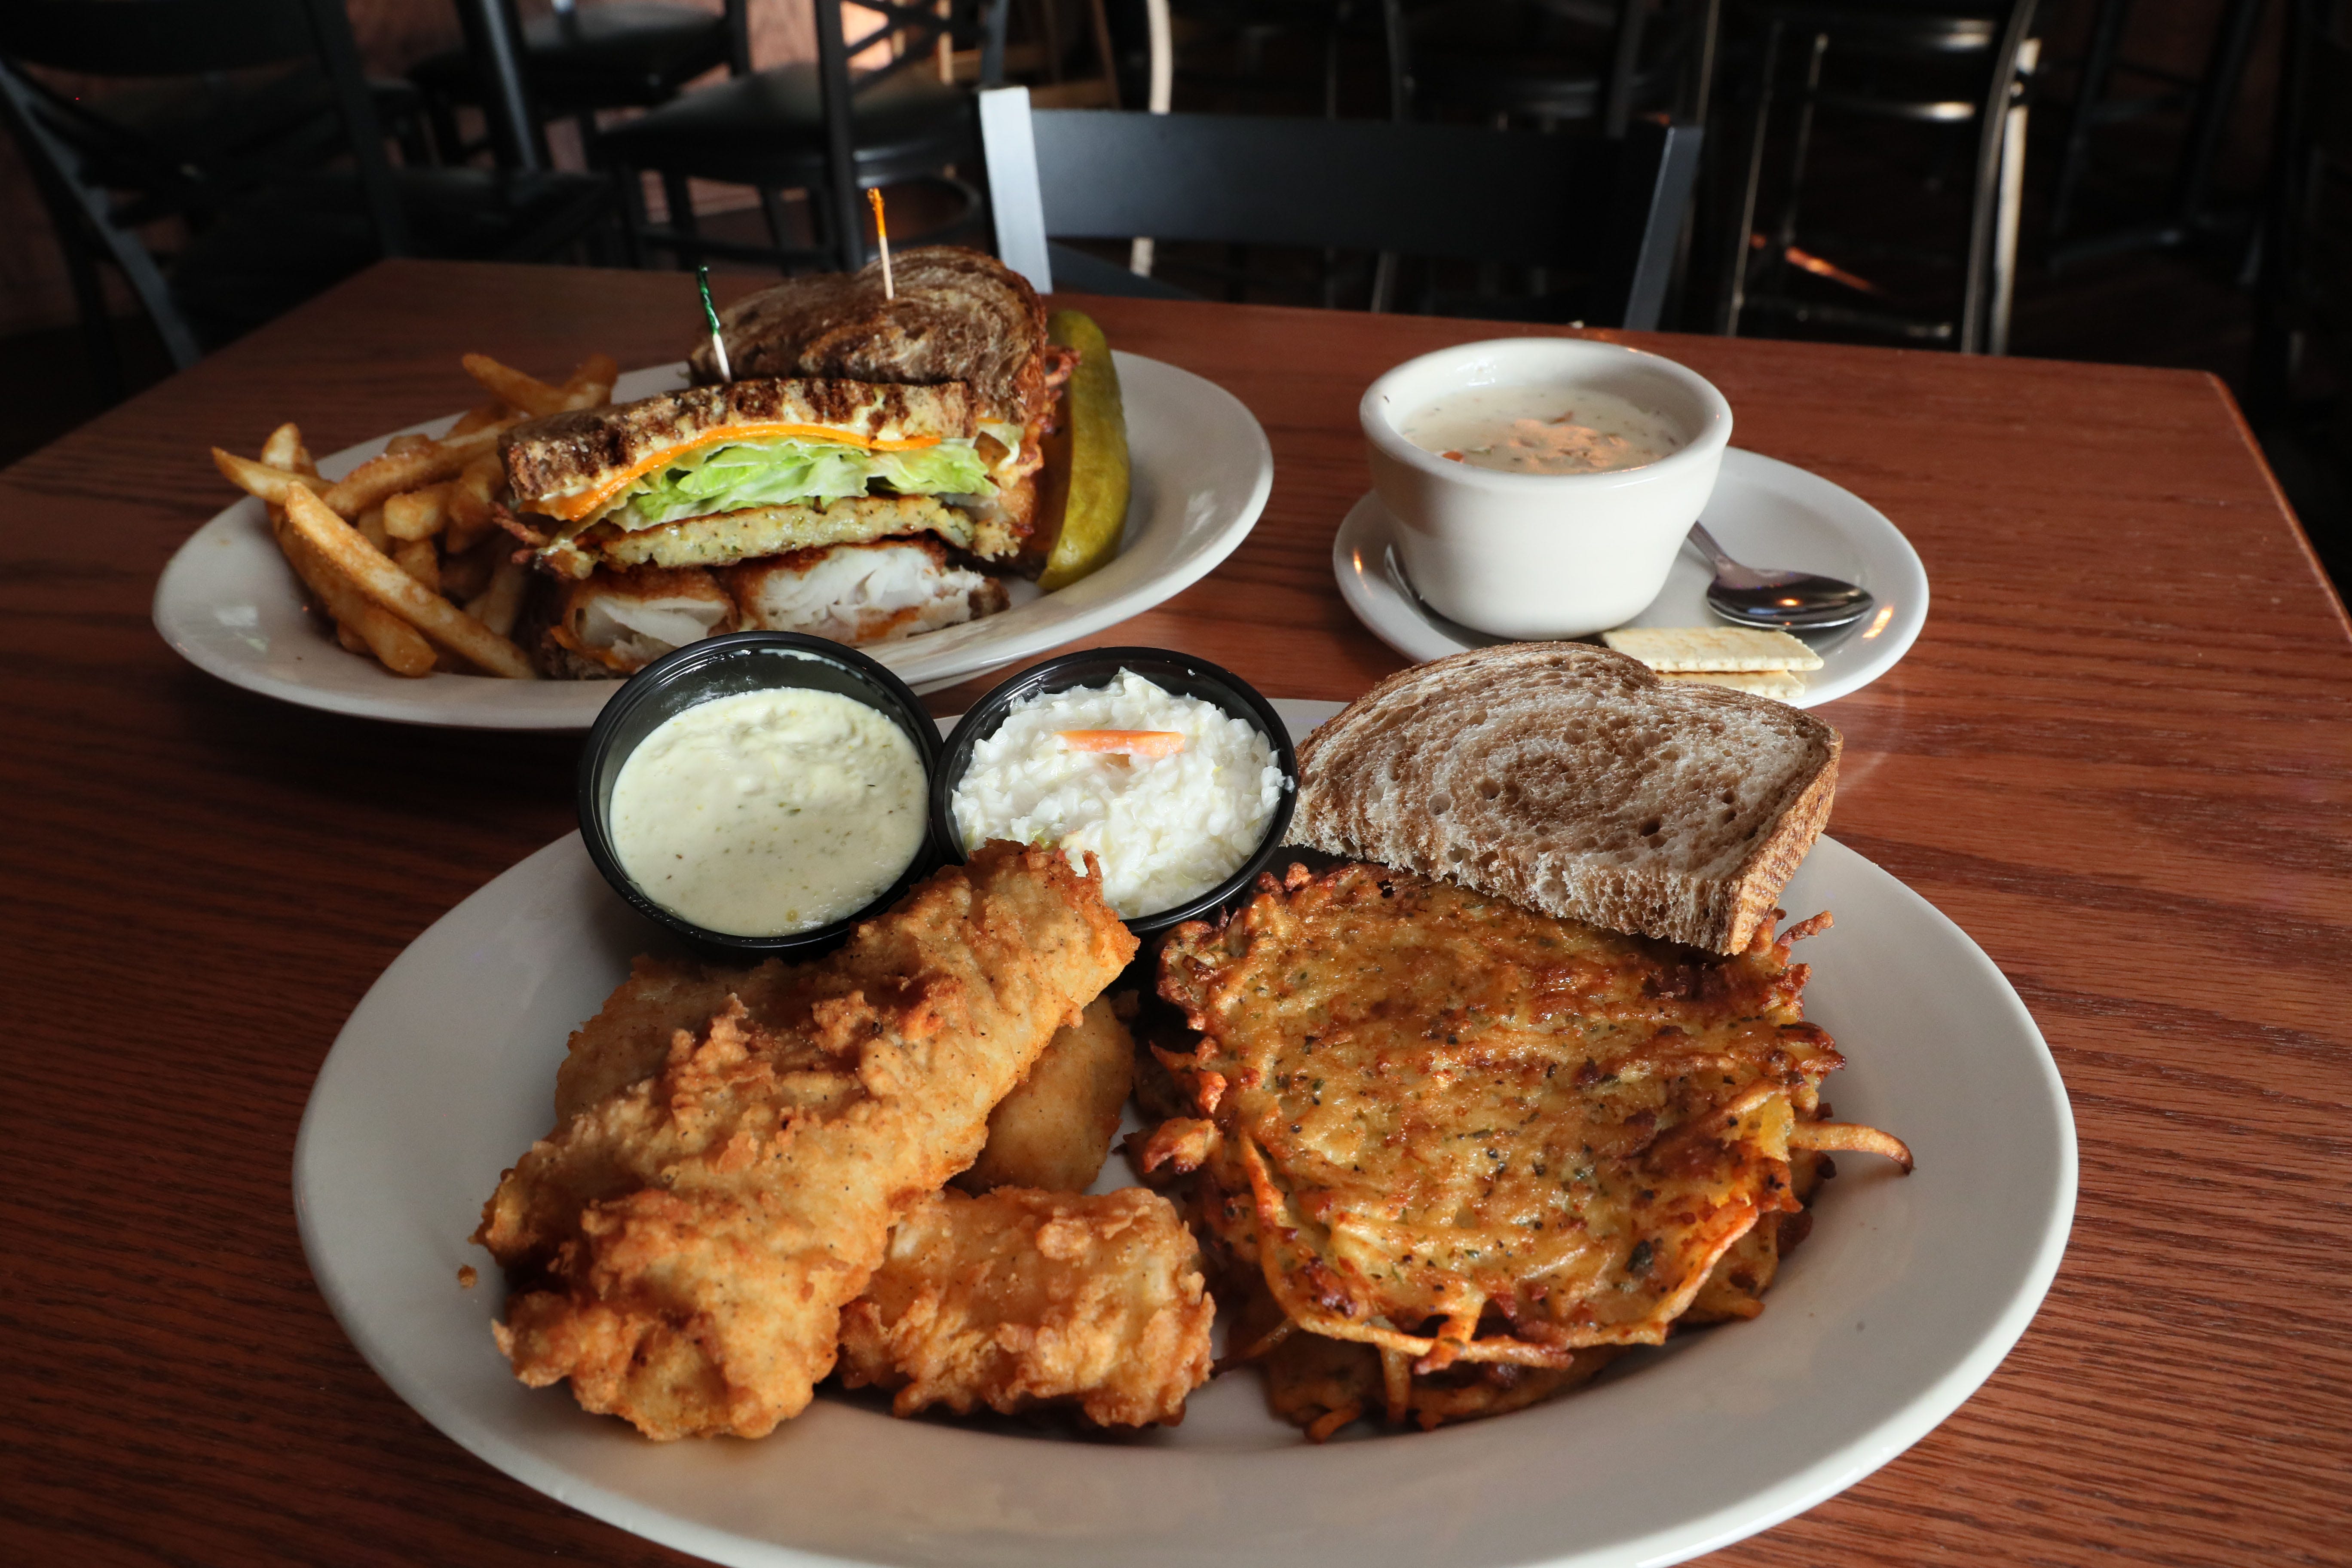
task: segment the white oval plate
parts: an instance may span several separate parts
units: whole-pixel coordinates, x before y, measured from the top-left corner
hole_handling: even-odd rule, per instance
[[[1788,463],[1736,448],[1728,450],[1703,520],[1729,555],[1751,565],[1821,573],[1861,584],[1879,601],[1874,616],[1850,628],[1807,638],[1825,663],[1807,675],[1808,689],[1793,705],[1807,707],[1851,694],[1892,668],[1916,639],[1927,616],[1928,586],[1924,567],[1908,542],[1883,513],[1840,486]],[[1439,616],[1413,594],[1389,547],[1397,523],[1375,494],[1368,493],[1350,510],[1335,538],[1332,566],[1343,596],[1360,620],[1392,648],[1418,663],[1505,641]],[[1713,574],[1687,545],[1678,555],[1660,595],[1629,626],[1688,627],[1722,625],[1703,596]]]
[[[1001,1568],[1248,1568],[1656,1564],[1675,1562],[1769,1527],[1856,1482],[1927,1434],[1989,1375],[2033,1316],[2063,1254],[2076,1193],[2075,1138],[2065,1090],[2032,1018],[1990,960],[1929,903],[1852,851],[1823,838],[1786,891],[1792,912],[1832,908],[1837,926],[1801,949],[1815,972],[1806,1002],[1851,1058],[1827,1089],[1840,1117],[1895,1131],[1917,1152],[1912,1178],[1864,1155],[1841,1156],[1808,1240],[1789,1258],[1759,1320],[1691,1333],[1574,1394],[1520,1413],[1432,1433],[1372,1433],[1318,1447],[1267,1415],[1255,1376],[1231,1373],[1199,1392],[1181,1426],[1118,1439],[892,1416],[828,1394],[766,1439],[647,1443],[618,1420],[584,1415],[563,1388],[523,1388],[492,1345],[499,1270],[466,1240],[502,1170],[551,1124],[554,1076],[568,1037],[660,934],[608,890],[572,835],[505,872],[422,934],[383,974],[349,1019],[316,1079],[296,1148],[295,1194],[304,1247],[323,1293],[361,1352],[400,1396],[451,1438],[506,1474],[615,1526],[739,1568],[841,1563]],[[1336,704],[1278,703],[1300,734]],[[482,1271],[471,1291],[455,1281],[466,1263]]]
[[[1015,582],[1013,608],[973,623],[864,649],[920,690],[940,688],[1037,655],[1131,617],[1192,584],[1229,554],[1255,523],[1270,490],[1274,465],[1265,433],[1244,405],[1214,383],[1159,361],[1117,353],[1135,480],[1119,557],[1082,582],[1044,596]],[[515,681],[444,672],[407,680],[340,647],[302,608],[300,587],[270,538],[263,503],[247,496],[202,526],[170,561],[157,585],[152,617],[167,642],[192,663],[231,684],[306,707],[415,724],[509,730],[586,730],[619,683],[609,681]],[[683,363],[635,371],[621,377],[614,396],[624,402],[687,384]],[[394,432],[320,460],[321,474],[337,479],[381,451]],[[438,434],[454,416],[411,428]]]

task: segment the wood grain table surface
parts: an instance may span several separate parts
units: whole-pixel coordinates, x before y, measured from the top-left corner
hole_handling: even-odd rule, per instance
[[[1839,1498],[1720,1554],[1723,1563],[2352,1563],[2352,634],[2221,387],[2191,373],[1678,336],[1646,340],[1716,381],[1738,411],[1738,443],[1832,479],[1893,517],[1924,557],[1935,596],[1925,633],[1898,668],[1822,712],[1847,739],[1832,833],[1933,900],[1990,952],[2038,1018],[2074,1097],[2083,1170],[2074,1240],[2042,1312],[1997,1373],[1937,1431]],[[576,737],[421,731],[306,711],[241,693],[179,661],[148,621],[156,575],[188,532],[233,499],[205,458],[211,443],[246,450],[290,416],[321,452],[471,401],[456,359],[473,349],[548,374],[600,347],[633,365],[677,358],[695,321],[686,277],[400,262],[381,266],[0,475],[0,630],[11,672],[0,839],[6,912],[0,1336],[0,1562],[32,1564],[656,1564],[688,1560],[568,1510],[471,1458],[391,1394],[340,1331],[304,1266],[289,1191],[291,1148],[311,1079],[349,1010],[403,947],[460,899],[570,826]],[[1328,563],[1332,531],[1367,483],[1354,407],[1369,379],[1405,356],[1490,333],[1475,323],[1217,305],[1089,300],[1118,346],[1186,366],[1230,388],[1265,426],[1278,468],[1263,521],[1209,579],[1095,641],[1166,645],[1217,659],[1276,696],[1349,699],[1401,663],[1348,615]]]

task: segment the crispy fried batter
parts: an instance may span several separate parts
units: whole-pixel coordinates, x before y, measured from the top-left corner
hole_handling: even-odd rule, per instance
[[[1798,1005],[1807,972],[1767,937],[1733,958],[1603,931],[1379,867],[1354,866],[1265,890],[1224,928],[1183,927],[1163,954],[1161,990],[1207,1037],[1193,1057],[1168,1059],[1217,1135],[1184,1128],[1158,1145],[1173,1163],[1202,1162],[1199,1213],[1237,1262],[1255,1263],[1282,1310],[1300,1327],[1406,1357],[1424,1377],[1463,1360],[1571,1371],[1585,1347],[1660,1342],[1724,1258],[1763,1218],[1793,1210],[1790,1130],[1817,1115],[1817,1085],[1843,1058]]]
[[[1083,1192],[1097,1177],[1118,1128],[1134,1068],[1134,1043],[1107,995],[1087,1005],[1081,1024],[1058,1032],[1025,1079],[991,1114],[987,1142],[976,1163],[955,1179],[955,1185],[976,1194],[1000,1187],[1026,1187],[1050,1192]]]
[[[982,1405],[1008,1414],[1046,1404],[1074,1405],[1096,1424],[1127,1426],[1181,1422],[1186,1396],[1210,1375],[1213,1303],[1203,1288],[1198,1247],[1166,1200],[1135,1188],[1093,1196],[1000,1187],[976,1199],[950,1190],[916,1204],[896,1227],[887,1258],[842,1318],[842,1372],[847,1385],[895,1389],[894,1411],[903,1416],[939,1404],[963,1415]]]
[[[760,1010],[734,996],[698,1032],[677,1031],[657,1073],[608,1092],[529,1150],[487,1204],[477,1237],[508,1269],[514,1292],[497,1338],[520,1379],[537,1387],[568,1377],[583,1407],[622,1415],[656,1438],[719,1433],[760,1436],[801,1410],[834,1362],[841,1308],[865,1287],[899,1210],[967,1164],[980,1150],[989,1110],[1132,955],[1136,942],[1102,900],[1098,877],[1080,877],[1055,852],[992,843],[964,867],[944,868],[854,934],[846,947],[761,996]],[[684,1004],[688,984],[638,971],[624,1015]],[[628,1052],[616,1044],[573,1073],[569,1094],[623,1075]]]
[[[677,1030],[698,1031],[734,996],[741,999],[752,1024],[773,1026],[856,986],[856,977],[821,964],[793,965],[773,958],[751,969],[642,955],[633,962],[630,978],[610,994],[598,1015],[573,1032],[558,1074],[555,1110],[558,1124],[661,1068]],[[1116,1131],[1134,1066],[1134,1045],[1110,998],[1104,995],[1087,1005],[1079,1023],[1057,1031],[1027,1076],[992,1111],[982,1156],[956,1182],[972,1193],[1007,1184],[1055,1191],[1082,1191],[1093,1182]]]

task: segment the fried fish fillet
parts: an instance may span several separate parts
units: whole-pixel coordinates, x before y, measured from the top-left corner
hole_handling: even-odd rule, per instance
[[[558,1075],[554,1107],[558,1125],[661,1068],[677,1030],[697,1031],[737,996],[754,1023],[772,1025],[856,987],[856,978],[823,964],[794,965],[774,958],[750,969],[640,954],[633,963],[630,978],[610,994],[597,1016],[573,1032]],[[1109,997],[1098,997],[1086,1006],[1079,1023],[1058,1029],[1028,1073],[990,1114],[990,1135],[979,1159],[956,1180],[971,1192],[1006,1184],[1075,1193],[1093,1183],[1116,1131],[1134,1066],[1133,1044]]]
[[[1587,1347],[1660,1342],[1731,1249],[1761,1222],[1796,1209],[1791,1150],[1865,1147],[1909,1162],[1899,1142],[1875,1131],[1820,1122],[1818,1085],[1843,1058],[1799,1006],[1806,967],[1789,963],[1789,942],[1813,922],[1773,941],[1769,921],[1747,952],[1728,957],[1535,913],[1465,888],[1359,864],[1265,889],[1224,927],[1183,926],[1162,953],[1161,991],[1206,1037],[1191,1058],[1164,1058],[1192,1093],[1202,1116],[1165,1123],[1147,1146],[1146,1162],[1202,1168],[1202,1218],[1301,1329],[1381,1347],[1395,1381],[1466,1360],[1568,1371]]]
[[[955,1185],[975,1194],[1001,1187],[1026,1187],[1050,1192],[1082,1193],[1096,1180],[1118,1128],[1134,1074],[1134,1042],[1109,996],[1089,1004],[1080,1025],[1059,1031],[1022,1084],[1001,1102],[990,1118],[988,1140],[974,1165],[955,1178]]]
[[[842,1319],[842,1373],[846,1384],[895,1390],[894,1411],[903,1416],[939,1405],[963,1415],[982,1405],[1007,1414],[1046,1405],[1072,1405],[1102,1426],[1175,1425],[1182,1418],[1185,1398],[1210,1375],[1213,1303],[1204,1289],[1197,1243],[1167,1200],[1136,1187],[1093,1196],[1000,1187],[978,1198],[947,1190],[912,1205],[895,1229],[886,1258]]]
[[[508,1268],[512,1295],[497,1339],[520,1378],[536,1387],[568,1378],[583,1408],[622,1415],[654,1438],[726,1433],[756,1437],[801,1411],[835,1361],[841,1308],[864,1289],[901,1209],[971,1163],[983,1142],[988,1113],[1134,953],[1135,941],[1102,900],[1098,875],[1079,876],[1055,851],[996,843],[926,880],[832,956],[726,999],[704,1027],[673,1033],[658,1069],[579,1109],[504,1174],[475,1236]],[[649,1016],[709,979],[691,976],[628,1005]],[[619,1075],[617,1050],[602,1078],[572,1072],[569,1099]]]

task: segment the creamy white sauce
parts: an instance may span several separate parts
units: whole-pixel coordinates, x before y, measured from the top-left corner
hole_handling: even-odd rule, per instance
[[[1504,471],[1552,474],[1591,473],[1629,468],[1658,460],[1684,445],[1677,428],[1668,420],[1614,394],[1561,385],[1486,385],[1464,388],[1443,395],[1407,415],[1398,427],[1406,439],[1423,449],[1475,467]]]
[[[827,690],[781,689],[721,697],[684,710],[648,734],[622,766],[611,800],[608,831],[624,872],[650,899],[706,930],[734,935],[772,937],[813,929],[852,915],[890,887],[919,852],[926,832],[927,780],[917,745],[889,717],[862,702]]]

